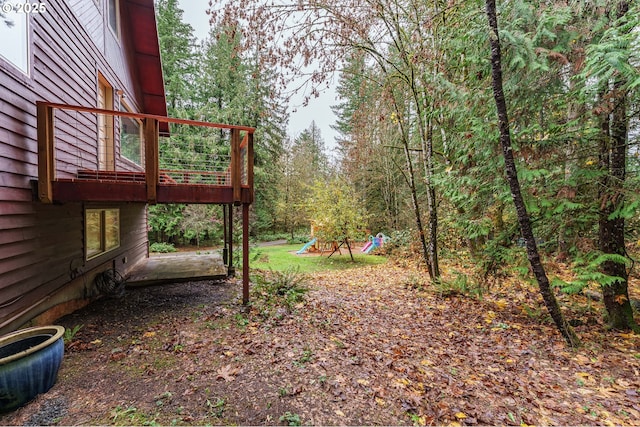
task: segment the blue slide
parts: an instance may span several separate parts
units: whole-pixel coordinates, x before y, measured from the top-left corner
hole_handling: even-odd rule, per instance
[[[309,247],[316,243],[317,239],[315,238],[314,238],[311,240],[303,246],[300,250],[295,253],[300,254],[301,254],[305,252]]]

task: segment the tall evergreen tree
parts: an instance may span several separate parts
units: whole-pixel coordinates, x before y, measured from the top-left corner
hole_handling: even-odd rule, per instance
[[[176,110],[189,105],[193,94],[192,89],[196,66],[195,57],[195,39],[193,26],[183,21],[183,10],[179,8],[177,0],[156,0],[156,7],[157,23],[163,71],[165,82],[165,90],[169,115],[176,116]]]

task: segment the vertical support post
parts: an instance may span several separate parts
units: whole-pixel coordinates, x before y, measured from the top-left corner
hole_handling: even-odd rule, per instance
[[[243,304],[246,305],[249,301],[249,205],[248,203],[242,203],[242,224],[243,234],[242,238],[243,256],[243,273],[242,277],[243,291]]]
[[[247,136],[248,140],[247,153],[247,176],[249,192],[249,198],[248,203],[253,203],[254,199],[254,145],[253,132],[249,132]]]
[[[42,102],[37,101],[37,128],[38,150],[38,193],[40,201],[44,203],[53,203],[53,198],[52,182],[55,180],[55,157],[54,134],[54,114],[53,107]]]
[[[227,205],[223,203],[222,207],[223,211],[223,255],[222,253],[223,259],[223,263],[229,267],[229,241],[228,234]]]
[[[230,205],[226,205],[228,212],[228,237],[229,235],[228,241],[229,245],[228,256],[229,257],[228,264],[228,276],[235,276],[235,270],[233,264],[233,206],[229,204]]]
[[[147,202],[153,204],[157,202],[157,187],[159,183],[159,124],[157,119],[150,118],[146,118],[144,122],[145,162],[145,167],[147,191]]]
[[[235,128],[231,130],[231,182],[233,190],[233,201],[235,205],[239,205],[241,202],[241,165],[240,130]]]

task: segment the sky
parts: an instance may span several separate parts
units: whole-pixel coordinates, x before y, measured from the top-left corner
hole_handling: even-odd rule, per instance
[[[293,97],[288,109],[289,113],[288,134],[294,138],[310,126],[311,122],[315,121],[316,125],[320,128],[326,147],[331,150],[335,145],[334,141],[338,134],[331,127],[336,122],[336,117],[331,110],[331,106],[338,103],[334,86],[321,93],[320,97],[310,99],[308,106],[304,107],[302,105],[303,94],[299,94]],[[184,12],[183,17],[184,21],[193,27],[195,35],[199,41],[205,39],[209,30],[208,16],[205,12],[208,7],[208,0],[178,0],[179,6]]]

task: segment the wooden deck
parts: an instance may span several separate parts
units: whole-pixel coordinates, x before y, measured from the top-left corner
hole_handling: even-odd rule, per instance
[[[173,118],[161,116],[38,101],[37,106],[38,140],[38,197],[42,203],[89,202],[197,203],[232,204],[239,205],[253,203],[253,170],[254,162],[253,137],[255,129],[251,127],[231,125]],[[184,159],[176,164],[161,162],[159,129],[170,124],[197,129],[203,132],[220,132],[228,137],[227,146],[219,153],[211,146],[192,147],[181,152]],[[102,137],[97,128],[95,134],[79,134],[79,129],[87,129],[86,123],[99,123],[105,116],[114,123],[125,119],[137,121],[140,125],[140,140],[144,142],[140,159],[134,162],[122,155],[122,136],[110,129],[111,138]],[[170,141],[171,135],[163,135],[163,141]],[[112,153],[110,157],[103,153]],[[160,168],[161,163],[167,167]]]
[[[149,202],[148,186],[145,182],[85,180],[58,180],[52,183],[51,187],[57,203],[88,201],[101,202]],[[241,187],[239,191],[239,200],[234,193],[234,189],[230,187],[219,187],[207,185],[185,184],[161,184],[155,186],[155,198],[154,203],[210,203],[217,204],[250,203],[253,199],[253,190],[248,187]]]
[[[203,252],[185,252],[173,254],[154,254],[136,265],[127,278],[126,285],[134,287],[189,281],[225,279],[228,275],[222,257],[219,253]]]

